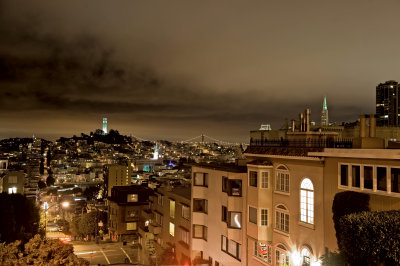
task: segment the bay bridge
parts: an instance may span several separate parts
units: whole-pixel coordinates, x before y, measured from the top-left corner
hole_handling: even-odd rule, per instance
[[[235,142],[231,142],[217,139],[204,134],[203,134],[184,140],[178,140],[174,142],[185,143],[215,143],[220,145],[229,146],[238,146],[243,144],[248,145],[245,143]],[[145,139],[132,135],[131,136],[141,141],[153,141]]]

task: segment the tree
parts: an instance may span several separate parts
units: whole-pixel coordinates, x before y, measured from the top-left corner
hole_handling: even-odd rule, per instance
[[[27,242],[22,249],[21,241],[17,241],[7,245],[3,243],[0,246],[0,264],[3,265],[89,265],[88,261],[78,257],[74,254],[72,245],[62,243],[58,240],[43,240],[40,235],[36,235]]]
[[[39,189],[42,189],[46,187],[46,183],[41,180],[38,182],[38,185]]]
[[[86,200],[90,201],[97,198],[97,197],[99,193],[100,188],[98,187],[92,186],[87,188],[83,191],[83,195],[88,199]]]
[[[40,222],[39,210],[34,203],[34,202],[28,199],[24,196],[20,194],[12,194],[0,193],[0,217],[2,217],[0,220],[0,241],[8,243],[18,240],[25,242],[39,232],[39,220]]]
[[[46,180],[46,182],[47,186],[51,186],[54,185],[55,181],[55,180],[51,174],[50,173]]]
[[[57,224],[61,229],[62,227],[62,232],[69,235],[70,233],[70,223],[64,219],[59,219],[61,220],[57,220]]]
[[[102,221],[104,225],[103,228],[107,228],[106,221],[107,223],[107,213],[102,211],[93,211],[82,215],[82,216],[79,222],[79,231],[78,229],[79,234],[85,236],[89,235],[93,236],[97,233],[99,229],[98,226],[98,221]]]
[[[335,195],[332,207],[334,226],[335,228],[338,245],[340,251],[342,250],[341,245],[341,238],[342,232],[340,226],[340,218],[343,216],[348,214],[361,212],[365,211],[369,211],[369,195],[367,194],[350,191],[346,191],[344,192],[340,192]]]

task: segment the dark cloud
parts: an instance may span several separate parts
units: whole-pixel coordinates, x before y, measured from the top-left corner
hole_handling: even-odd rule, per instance
[[[30,125],[27,121],[36,118],[42,133],[50,135],[59,129],[49,126],[49,114],[64,120],[65,124],[82,123],[80,130],[90,131],[94,120],[102,116],[112,117],[118,126],[128,132],[140,130],[157,138],[157,131],[171,127],[175,129],[159,135],[167,138],[179,134],[186,135],[195,130],[208,130],[212,132],[241,138],[261,123],[271,123],[275,129],[281,127],[285,118],[292,119],[307,107],[311,107],[313,119],[318,122],[323,96],[327,94],[330,117],[337,121],[354,121],[359,113],[374,112],[374,85],[387,79],[396,79],[397,67],[400,57],[397,51],[400,38],[393,35],[399,22],[398,16],[388,15],[395,10],[373,3],[347,5],[345,10],[340,4],[322,4],[316,1],[306,5],[290,4],[275,4],[258,2],[251,5],[237,2],[215,4],[210,2],[195,3],[171,2],[140,3],[126,2],[116,3],[107,1],[55,3],[48,1],[18,1],[0,1],[0,103],[0,116],[3,126],[0,137],[5,137],[18,131],[30,132],[30,128],[16,128],[13,118]],[[382,41],[390,37],[391,42],[382,47]],[[154,132],[149,133],[148,127],[154,127]],[[64,134],[80,133],[70,130]],[[399,5],[395,2],[391,2],[393,8]]]

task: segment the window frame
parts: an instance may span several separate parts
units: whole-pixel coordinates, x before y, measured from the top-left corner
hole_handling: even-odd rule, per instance
[[[207,199],[197,198],[193,198],[193,204],[192,211],[194,212],[208,214],[208,201]],[[195,200],[196,202],[201,201],[205,203],[203,203],[204,205],[204,210],[200,211],[202,210],[196,210],[195,205]]]
[[[200,172],[194,172],[193,175],[193,186],[204,187],[208,187],[208,173]],[[197,175],[200,174],[202,175],[202,182],[198,183],[197,182],[196,174]]]
[[[261,174],[261,181],[260,188],[267,189],[269,188],[269,180],[270,172],[268,171],[262,171]]]
[[[288,209],[285,205],[281,204],[277,204],[275,207],[275,225],[274,227],[275,231],[285,234],[289,235],[290,233],[290,214]],[[279,227],[278,224],[278,216],[279,218]],[[283,208],[279,207],[282,206]],[[287,227],[287,232],[286,230]],[[283,220],[282,219],[283,216]]]
[[[242,229],[243,225],[242,224],[243,217],[243,213],[238,211],[228,211],[228,220],[227,224],[229,228],[234,229]],[[237,227],[239,226],[233,226],[231,222],[232,216],[232,214],[240,214],[240,218],[239,225],[241,226]]]
[[[260,226],[268,226],[269,224],[268,220],[269,216],[269,212],[268,208],[261,208],[260,211]],[[267,212],[265,213],[267,214],[263,214],[263,211]],[[264,218],[265,218],[266,215],[266,219],[265,219],[263,219],[263,215],[264,216]]]
[[[275,170],[275,187],[274,185],[275,192],[284,194],[289,195],[290,195],[290,172],[288,168],[284,165],[279,165]]]
[[[249,187],[253,187],[257,188],[258,186],[258,171],[250,170],[249,171]],[[255,185],[254,183],[255,180]]]
[[[300,211],[300,216],[299,218],[300,222],[309,225],[314,225],[315,223],[315,187],[312,181],[309,177],[304,177],[300,183],[300,207],[299,205]],[[308,181],[311,183],[312,189],[310,188],[306,188],[304,182]],[[309,203],[310,198],[312,198],[312,203]],[[304,215],[306,220],[302,220]],[[302,207],[303,203],[305,206],[305,208]],[[303,215],[303,211],[304,210],[305,210],[305,214]],[[303,194],[304,191],[304,196]]]
[[[258,225],[258,208],[257,208],[253,206],[249,205],[248,208],[248,222],[253,224]],[[256,213],[255,211],[256,215],[255,220],[256,221],[250,220],[250,208],[255,209]]]
[[[206,241],[207,241],[208,228],[206,226],[198,224],[193,224],[193,238],[196,239],[202,239]],[[202,229],[202,236],[196,236],[195,233],[196,232],[195,227],[201,227]]]

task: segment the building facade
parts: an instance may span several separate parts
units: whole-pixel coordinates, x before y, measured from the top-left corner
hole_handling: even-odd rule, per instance
[[[246,265],[246,230],[247,210],[246,206],[247,188],[247,172],[246,167],[219,165],[197,165],[192,167],[192,232],[191,236],[192,240],[192,261],[194,265]]]
[[[114,186],[130,186],[131,184],[131,168],[130,166],[118,165],[110,165],[106,167],[106,171],[105,172],[106,174],[105,179],[106,177],[107,191],[107,195],[109,196],[111,195],[111,191]]]
[[[391,80],[384,83],[378,84],[376,88],[376,114],[378,118],[377,122],[378,126],[396,126],[396,127],[400,125],[399,108],[399,85],[397,81]]]

